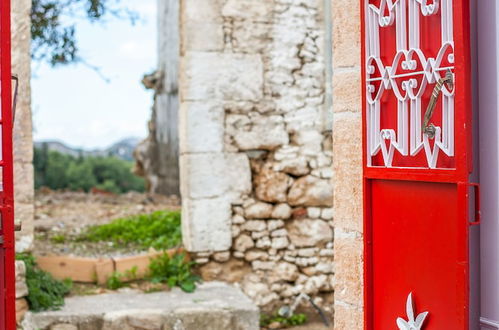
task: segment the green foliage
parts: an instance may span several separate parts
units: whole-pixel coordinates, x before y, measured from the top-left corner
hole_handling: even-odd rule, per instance
[[[171,257],[166,252],[164,254],[152,260],[149,266],[149,272],[150,280],[155,283],[165,283],[171,288],[178,286],[184,291],[190,293],[195,291],[197,282],[201,280],[199,276],[192,273],[192,268],[196,263],[187,261],[186,253],[176,253]]]
[[[107,279],[106,285],[108,289],[113,290],[117,290],[125,286],[123,280],[125,276],[121,273],[117,272],[113,272],[111,276]]]
[[[135,266],[130,269],[125,271],[125,277],[130,280],[136,280],[137,278],[138,267],[136,266]]]
[[[133,174],[132,171],[133,163],[113,157],[74,157],[54,151],[49,151],[46,145],[41,148],[35,148],[34,153],[35,183],[36,189],[45,186],[55,190],[64,189],[89,191],[92,187],[114,193],[122,193],[130,191],[136,191],[143,192],[145,189],[145,183],[143,179]]]
[[[62,234],[57,234],[53,236],[49,239],[54,243],[57,244],[62,244],[66,242],[66,236]]]
[[[266,327],[273,323],[279,323],[281,327],[285,328],[295,326],[302,325],[306,323],[308,319],[306,315],[301,313],[295,314],[288,318],[281,316],[276,313],[269,315],[262,313],[260,319],[260,324],[262,327]]]
[[[118,246],[136,245],[145,249],[152,247],[157,250],[164,250],[181,245],[181,216],[179,211],[158,211],[151,214],[139,215],[115,220],[111,223],[88,228],[86,233],[82,234],[79,239],[81,241],[90,241],[94,242],[105,241],[112,242]]]
[[[129,11],[120,4],[120,0],[32,0],[32,8],[31,15],[32,55],[33,59],[40,61],[46,61],[53,66],[81,61],[78,55],[78,48],[76,40],[76,34],[77,26],[75,23],[78,16],[83,16],[91,22],[102,21],[106,15],[129,19],[133,24],[138,17],[136,13]]]
[[[35,260],[33,256],[28,254],[18,254],[16,257],[17,260],[23,260],[26,265],[26,280],[29,292],[27,299],[30,307],[30,310],[35,312],[58,309],[64,305],[64,298],[70,291],[73,283],[69,280],[61,281],[56,280],[48,273],[37,268]]]

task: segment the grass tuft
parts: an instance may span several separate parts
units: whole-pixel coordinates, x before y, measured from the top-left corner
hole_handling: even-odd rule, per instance
[[[280,328],[287,328],[295,326],[302,325],[306,323],[308,319],[306,315],[301,313],[295,314],[290,317],[284,317],[277,314],[279,313],[275,313],[271,315],[261,313],[260,322],[261,327],[267,327],[272,324],[278,324]]]

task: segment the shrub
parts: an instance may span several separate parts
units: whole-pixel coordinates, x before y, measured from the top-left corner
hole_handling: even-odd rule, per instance
[[[90,227],[80,238],[81,241],[90,241],[94,242],[105,241],[112,242],[117,246],[122,246],[135,245],[141,248],[146,249],[152,247],[157,250],[163,250],[179,246],[181,243],[181,219],[180,212],[176,211],[158,211],[151,214],[139,215],[115,220],[108,224]]]
[[[201,280],[199,276],[193,274],[192,267],[196,264],[193,262],[189,262],[184,252],[175,254],[171,257],[166,252],[164,254],[152,260],[149,266],[149,272],[150,280],[155,283],[165,283],[171,288],[178,286],[184,291],[190,293],[195,291],[197,282]]]
[[[39,188],[44,186],[55,190],[64,189],[89,191],[93,187],[103,190],[115,193],[122,193],[130,191],[137,191],[141,192],[145,191],[145,181],[132,173],[133,162],[123,160],[112,156],[106,157],[76,157],[49,150],[45,144],[42,148],[35,148],[34,153],[35,183],[35,187]]]
[[[42,311],[58,309],[64,305],[64,298],[70,291],[73,283],[69,280],[61,281],[56,280],[48,273],[37,268],[35,260],[33,256],[28,254],[18,254],[15,259],[24,261],[26,265],[26,281],[29,292],[27,299],[31,311],[37,312]]]

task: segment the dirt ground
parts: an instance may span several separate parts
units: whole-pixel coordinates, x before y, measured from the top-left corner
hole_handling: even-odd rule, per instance
[[[127,255],[137,253],[132,249],[123,248],[119,249],[107,243],[80,243],[75,240],[83,231],[84,227],[108,223],[115,219],[134,215],[151,213],[160,210],[177,210],[181,207],[178,197],[168,197],[156,195],[149,195],[132,192],[122,195],[116,195],[105,193],[61,192],[45,191],[36,193],[35,202],[35,244],[34,251],[36,255],[69,255],[88,256]]]

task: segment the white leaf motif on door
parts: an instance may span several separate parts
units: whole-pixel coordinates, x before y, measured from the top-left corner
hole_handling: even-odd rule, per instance
[[[419,314],[415,319],[414,317],[415,313],[414,312],[414,307],[412,297],[412,293],[410,293],[407,299],[406,307],[406,311],[408,319],[407,321],[402,318],[397,318],[397,324],[400,330],[421,330],[424,322],[429,312],[424,312]]]

